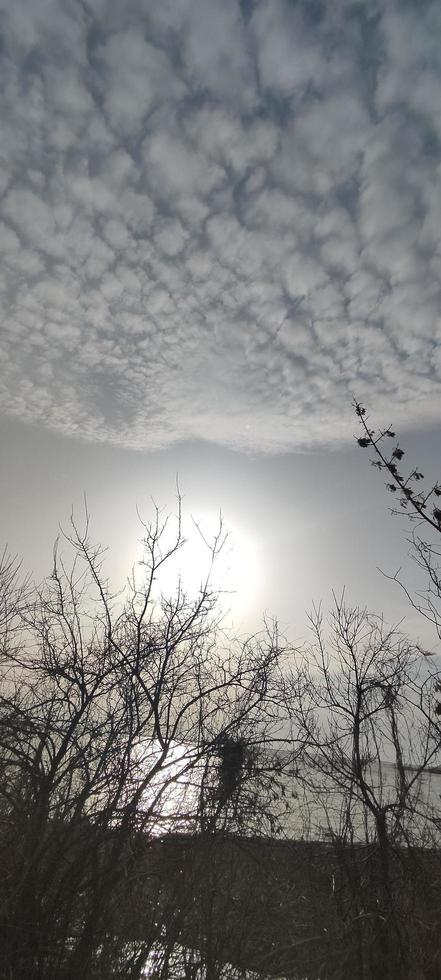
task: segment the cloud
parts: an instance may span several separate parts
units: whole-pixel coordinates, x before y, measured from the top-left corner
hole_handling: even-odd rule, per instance
[[[140,0],[119,5],[97,0],[79,6],[70,0],[17,1],[4,12],[4,39],[0,69],[2,108],[0,238],[3,323],[0,336],[0,407],[4,413],[82,438],[138,448],[155,448],[195,437],[242,449],[272,452],[341,442],[351,433],[350,400],[353,392],[393,423],[421,427],[438,422],[441,372],[440,285],[441,261],[440,151],[441,15],[437,0],[418,6],[393,0],[354,5],[343,0],[331,4],[266,0],[239,4],[238,0],[167,0],[148,9]]]
[[[251,22],[251,27],[256,43],[256,60],[261,85],[263,89],[280,96],[302,96],[311,86],[318,87],[325,73],[325,63],[323,50],[314,39],[313,30],[308,31],[305,21],[307,10],[306,5],[293,6],[282,0],[268,0],[268,2],[257,4]]]
[[[172,67],[165,53],[146,41],[138,31],[132,30],[115,34],[108,39],[99,53],[102,63],[102,73],[100,79],[103,91],[103,104],[104,114],[113,130],[123,137],[138,139],[145,125],[149,113],[169,99],[177,98],[185,92],[184,87],[173,72]]]

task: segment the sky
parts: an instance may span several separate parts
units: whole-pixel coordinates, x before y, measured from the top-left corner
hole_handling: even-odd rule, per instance
[[[407,560],[404,528],[389,517],[382,483],[354,445],[353,394],[366,403],[374,421],[394,424],[419,465],[439,475],[441,228],[441,5],[429,0],[331,0],[125,0],[0,0],[1,57],[0,278],[2,321],[0,331],[1,536],[38,577],[48,570],[53,537],[86,492],[96,536],[110,546],[109,569],[121,581],[136,557],[136,505],[174,507],[177,473],[187,514],[211,523],[221,508],[241,559],[231,557],[231,603],[238,626],[256,625],[263,612],[276,614],[294,637],[305,633],[304,608],[346,585],[351,600],[381,606],[391,619],[408,615],[402,596],[377,572],[378,565],[391,571]]]

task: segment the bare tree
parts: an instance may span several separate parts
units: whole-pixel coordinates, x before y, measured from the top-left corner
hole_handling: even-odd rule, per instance
[[[394,500],[391,510],[392,514],[405,516],[411,525],[409,541],[411,560],[423,574],[423,586],[415,591],[411,590],[401,576],[401,570],[387,577],[394,579],[405,593],[411,605],[435,628],[438,638],[441,639],[441,553],[440,546],[441,524],[441,485],[438,481],[427,485],[423,474],[418,467],[405,468],[405,451],[398,442],[395,431],[389,426],[376,430],[371,428],[365,407],[355,400],[354,407],[363,434],[356,439],[359,447],[373,450],[371,464],[386,476],[385,487]]]
[[[43,980],[140,976],[150,953],[163,941],[168,919],[161,912],[160,888],[148,850],[160,833],[195,829],[198,821],[198,795],[208,759],[247,729],[263,736],[268,717],[262,709],[278,669],[280,653],[275,635],[240,643],[226,635],[208,572],[197,596],[187,596],[179,582],[172,597],[162,595],[157,581],[162,568],[183,545],[179,501],[175,532],[169,541],[170,525],[156,509],[152,523],[144,523],[141,574],[134,572],[123,596],[113,594],[104,574],[104,552],[91,543],[87,513],[83,529],[72,518],[69,533],[61,539],[71,558],[66,558],[57,544],[51,576],[39,588],[19,590],[17,566],[4,559],[0,579],[0,614],[3,671],[0,692],[0,835],[2,882],[0,886],[1,975],[18,980]],[[223,538],[221,526],[212,544],[209,565],[215,561]]]
[[[428,868],[421,854],[422,847],[439,847],[439,802],[428,794],[426,777],[434,766],[440,766],[441,732],[437,710],[439,676],[421,658],[419,650],[394,629],[388,629],[383,620],[336,599],[329,621],[325,623],[319,608],[310,616],[315,641],[304,652],[291,683],[291,708],[298,728],[305,733],[305,746],[300,774],[310,810],[324,831],[333,855],[332,902],[324,915],[333,926],[334,942],[327,952],[327,976],[373,979],[380,975],[396,980],[417,976],[428,977],[440,966],[441,952],[433,909],[439,901],[437,880],[431,882],[433,907],[426,901],[429,885],[422,883]]]

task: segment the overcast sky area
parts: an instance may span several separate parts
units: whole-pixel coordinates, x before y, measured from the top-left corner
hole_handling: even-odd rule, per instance
[[[373,423],[393,423],[413,459],[434,479],[440,475],[441,287],[441,6],[439,1],[245,0],[1,0],[0,279],[2,318],[0,337],[1,537],[39,577],[47,571],[56,530],[87,493],[95,534],[111,547],[110,572],[119,581],[136,558],[136,504],[148,515],[150,495],[167,508],[173,505],[177,472],[187,513],[210,520],[221,507],[241,553],[240,568],[231,564],[237,624],[257,624],[263,612],[275,613],[294,638],[304,634],[304,608],[346,585],[351,600],[369,604],[393,620],[407,614],[408,604],[376,568],[392,571],[406,562],[405,527],[390,518],[382,480],[354,444],[353,394],[367,404]],[[425,625],[409,616],[405,623],[431,643]]]

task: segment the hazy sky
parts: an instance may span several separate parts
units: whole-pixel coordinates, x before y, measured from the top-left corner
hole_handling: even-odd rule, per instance
[[[0,283],[3,316],[0,338],[0,396],[2,452],[1,534],[39,575],[47,568],[56,527],[87,494],[97,535],[113,546],[112,575],[123,576],[136,554],[136,503],[172,504],[177,471],[188,511],[209,521],[221,506],[241,552],[239,621],[254,622],[262,610],[277,613],[296,635],[304,606],[346,583],[352,599],[381,604],[392,617],[405,611],[400,598],[375,572],[376,564],[390,568],[405,557],[402,528],[389,519],[381,482],[353,446],[352,393],[366,402],[375,418],[402,429],[418,464],[438,469],[441,360],[440,300],[441,244],[441,6],[439,1],[241,0],[1,0]]]

